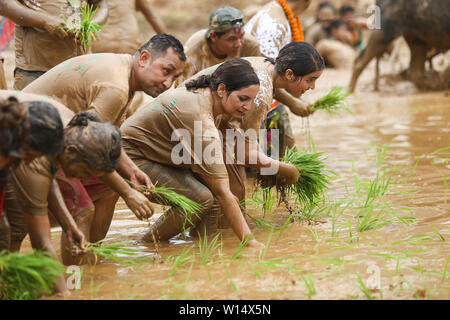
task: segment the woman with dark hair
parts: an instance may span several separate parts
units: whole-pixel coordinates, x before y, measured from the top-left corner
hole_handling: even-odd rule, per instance
[[[322,58],[312,45],[305,42],[292,42],[281,49],[276,59],[257,57],[248,57],[242,58],[250,63],[258,76],[260,81],[260,88],[250,110],[238,119],[232,119],[227,115],[222,115],[217,121],[218,128],[223,128],[220,122],[229,123],[236,129],[244,131],[250,147],[249,154],[261,152],[257,140],[259,130],[265,121],[265,128],[274,127],[268,124],[267,115],[274,99],[289,107],[293,113],[302,116],[307,116],[313,112],[308,104],[299,99],[306,91],[315,89],[315,82],[321,75],[325,66]],[[226,164],[230,182],[230,187],[234,195],[241,201],[245,198],[245,184],[246,178],[245,167],[236,163]],[[282,140],[284,128],[277,123],[275,127],[280,130],[279,135],[280,141],[278,145],[276,139],[269,145],[267,154],[274,158],[278,158],[289,144]],[[219,67],[217,65],[204,70],[190,79],[194,79],[210,74]]]
[[[197,216],[192,216],[188,222],[178,210],[169,210],[156,221],[144,237],[145,241],[168,240],[196,222],[206,213],[211,210],[217,212],[219,207],[231,225],[232,229],[241,241],[247,240],[250,246],[262,247],[263,245],[254,239],[237,202],[230,189],[222,143],[215,122],[222,114],[238,119],[250,110],[251,104],[259,89],[259,80],[249,62],[239,58],[233,58],[222,64],[212,74],[202,76],[190,81],[186,85],[162,94],[150,104],[141,108],[122,125],[123,146],[129,156],[153,181],[157,181],[159,185],[170,187],[201,205],[202,209]],[[267,157],[256,163],[256,167],[270,166],[274,160],[262,163]]]

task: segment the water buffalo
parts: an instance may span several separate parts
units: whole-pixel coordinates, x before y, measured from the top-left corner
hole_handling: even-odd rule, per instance
[[[375,57],[380,57],[386,50],[392,41],[398,37],[403,36],[409,46],[411,53],[410,67],[409,74],[410,78],[418,88],[423,88],[424,81],[425,62],[427,58],[427,53],[433,48],[444,51],[450,49],[450,0],[377,0],[377,5],[381,10],[381,29],[376,29],[372,31],[365,51],[354,61],[353,72],[350,84],[350,90],[354,91],[359,76],[370,61]]]

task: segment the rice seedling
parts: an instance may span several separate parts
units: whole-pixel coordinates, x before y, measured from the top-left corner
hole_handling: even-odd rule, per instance
[[[316,292],[314,281],[313,278],[309,275],[301,274],[302,279],[303,277],[304,284],[308,292],[308,299],[309,299],[316,294],[317,294],[317,290]]]
[[[288,194],[294,194],[297,201],[302,204],[313,204],[317,203],[330,183],[330,178],[329,174],[334,172],[325,169],[324,159],[322,157],[323,153],[309,153],[302,151],[295,151],[295,146],[293,148],[286,150],[285,154],[281,161],[289,163],[295,166],[299,170],[300,176],[298,180],[294,185],[285,187],[279,187],[279,190]]]
[[[15,252],[11,253],[4,251],[0,251],[0,299],[5,300],[28,300],[35,299],[44,294],[51,294],[57,277],[64,273],[64,266],[58,261],[52,258],[49,253],[41,251],[34,251],[26,254],[22,254]]]
[[[63,18],[66,25],[61,28],[75,35],[75,40],[79,42],[84,49],[85,53],[90,52],[92,46],[92,42],[96,40],[101,30],[105,25],[99,25],[92,22],[98,8],[93,9],[93,5],[87,5],[86,8],[80,7],[81,18],[78,24],[74,23],[70,21],[65,17]]]
[[[375,298],[371,293],[371,292],[364,283],[359,274],[357,275],[357,279],[359,286],[360,290],[363,292],[367,299],[372,300],[376,299]]]
[[[318,228],[315,228],[313,229],[306,226],[306,228],[310,231],[313,236],[315,241],[318,242],[320,242],[321,241],[318,234],[317,229]]]
[[[220,249],[221,249],[223,244],[221,240],[219,243],[219,238],[221,237],[221,233],[218,233],[208,244],[208,238],[206,234],[206,230],[205,229],[205,233],[202,239],[200,236],[198,244],[200,259],[200,263],[201,265],[205,265],[211,262],[212,261],[210,261],[216,251],[219,250],[218,255],[221,255]]]
[[[246,237],[241,241],[236,249],[233,254],[231,258],[231,260],[236,260],[242,258],[243,254],[243,249],[247,246],[248,242],[252,239],[250,237]]]
[[[193,214],[199,218],[201,217],[197,214],[204,208],[202,206],[194,201],[183,195],[176,192],[176,189],[163,186],[155,186],[151,189],[149,189],[145,186],[141,185],[137,185],[131,181],[127,179],[125,179],[129,184],[137,187],[145,195],[151,200],[156,202],[162,205],[171,207],[182,215],[185,219],[185,223],[188,222],[193,225],[191,218]]]
[[[246,212],[246,215],[259,227],[266,229],[279,229],[280,227],[273,224],[273,223],[270,219],[258,217],[255,217],[251,215]]]
[[[446,261],[443,272],[442,273],[442,281],[443,283],[446,278],[447,276],[447,269],[450,259],[450,255],[447,255]]]
[[[108,240],[106,238],[95,243],[91,243],[86,247],[86,252],[90,252],[94,254],[95,258],[94,266],[100,257],[118,262],[122,264],[130,265],[142,262],[154,261],[154,257],[142,256],[138,250],[126,247],[126,245],[130,243],[130,241],[112,243],[104,244],[104,242]]]
[[[175,273],[178,268],[183,265],[190,262],[193,263],[195,259],[195,255],[189,255],[190,251],[193,249],[194,245],[188,247],[183,250],[181,254],[177,255],[172,255],[167,258],[167,262],[172,263],[172,268],[169,274],[169,277],[172,277]]]
[[[347,108],[347,98],[352,94],[348,93],[345,93],[342,88],[334,87],[330,92],[321,98],[317,100],[312,104],[313,111],[322,110],[326,111],[329,115],[334,116],[339,115],[340,111],[345,111],[351,114],[354,114]]]

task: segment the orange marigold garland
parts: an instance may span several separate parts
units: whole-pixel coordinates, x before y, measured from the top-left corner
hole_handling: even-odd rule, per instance
[[[285,0],[277,0],[277,1],[282,7],[289,21],[291,28],[293,41],[304,41],[304,37],[302,29],[302,25],[299,18],[294,16],[294,14],[292,10]]]

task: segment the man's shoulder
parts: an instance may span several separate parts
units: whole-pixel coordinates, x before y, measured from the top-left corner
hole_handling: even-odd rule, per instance
[[[190,36],[183,46],[186,52],[186,53],[194,51],[201,47],[206,41],[205,34],[207,30],[208,29],[201,29],[196,32]]]
[[[255,37],[250,34],[245,34],[244,39],[241,50],[241,57],[252,56],[260,56],[260,45],[258,41]]]

